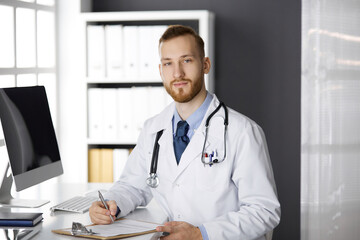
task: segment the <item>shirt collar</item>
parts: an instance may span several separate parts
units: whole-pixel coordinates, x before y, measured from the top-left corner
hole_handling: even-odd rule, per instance
[[[213,98],[213,96],[208,92],[207,91],[207,95],[204,101],[200,107],[186,119],[186,120],[189,125],[188,137],[190,138],[193,136],[194,132],[200,125],[202,121]],[[177,127],[178,122],[182,120],[175,107],[173,118],[172,120],[173,124],[173,135],[175,135]]]

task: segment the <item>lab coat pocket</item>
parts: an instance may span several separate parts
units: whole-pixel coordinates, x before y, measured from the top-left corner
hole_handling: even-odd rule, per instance
[[[229,164],[225,161],[220,163],[216,163],[211,166],[209,165],[205,165],[200,161],[196,161],[196,185],[199,190],[211,191],[211,192],[215,191],[220,187],[224,186],[230,178],[228,176],[226,164],[227,165]],[[218,157],[221,162],[223,158],[223,142],[217,139],[213,139],[210,141],[218,143],[216,144],[210,144],[210,145],[205,152],[211,153],[214,151],[218,153]]]

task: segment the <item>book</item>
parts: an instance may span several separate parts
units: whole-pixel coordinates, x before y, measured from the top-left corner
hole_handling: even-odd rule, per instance
[[[11,226],[26,227],[30,227],[34,226],[42,220],[42,213],[31,213],[25,212],[27,213],[15,212],[0,212],[0,226]]]

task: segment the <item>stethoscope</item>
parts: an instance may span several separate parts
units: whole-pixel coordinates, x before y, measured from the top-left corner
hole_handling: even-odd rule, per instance
[[[205,124],[205,138],[202,150],[201,158],[201,162],[206,166],[207,165],[211,166],[214,164],[220,163],[224,161],[226,157],[226,138],[228,122],[228,111],[226,106],[222,101],[216,108],[207,118]],[[204,152],[208,134],[209,124],[210,126],[210,121],[214,115],[218,112],[221,107],[223,107],[225,112],[224,125],[224,152],[223,157],[219,160],[217,152],[208,154]],[[157,175],[157,169],[159,149],[159,144],[158,142],[164,130],[160,130],[156,135],[154,147],[153,151],[149,177],[146,180],[147,185],[152,188],[158,187],[159,183],[159,179]]]

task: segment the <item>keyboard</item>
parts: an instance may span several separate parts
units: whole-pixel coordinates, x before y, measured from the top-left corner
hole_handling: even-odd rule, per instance
[[[50,208],[51,211],[53,212],[58,210],[65,211],[80,213],[84,213],[89,210],[90,207],[93,202],[100,200],[96,197],[90,196],[83,197],[85,196],[76,196],[66,201],[56,205]]]

